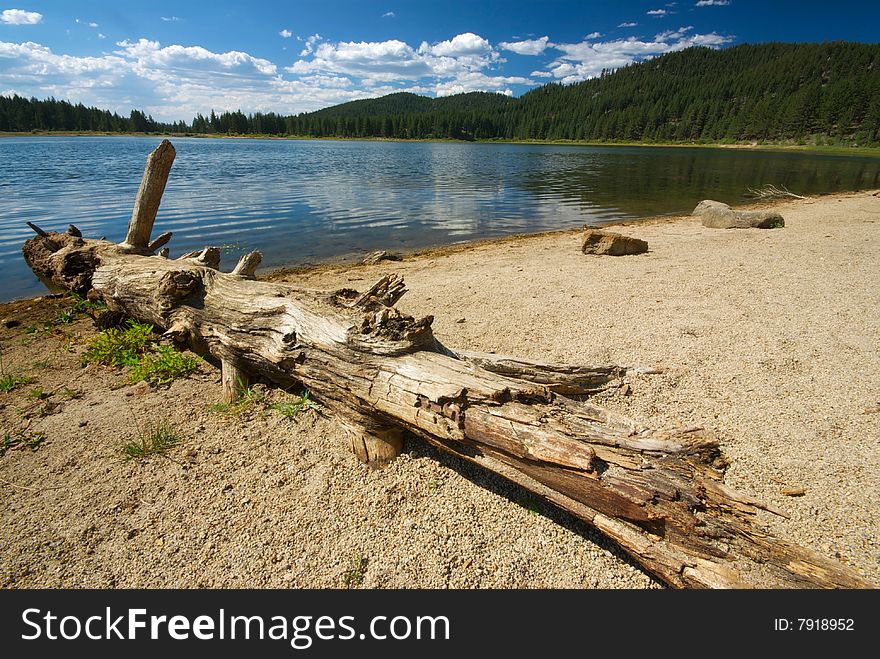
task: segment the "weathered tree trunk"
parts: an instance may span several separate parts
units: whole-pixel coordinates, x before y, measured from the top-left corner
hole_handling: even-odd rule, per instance
[[[402,278],[386,275],[362,295],[349,289],[327,292],[252,280],[254,257],[242,259],[234,274],[217,272],[218,252],[210,248],[172,260],[128,253],[127,247],[50,232],[30,238],[22,248],[33,270],[61,285],[102,298],[109,306],[164,330],[166,335],[222,362],[224,391],[239,377],[262,377],[283,387],[303,385],[340,418],[360,459],[379,465],[400,452],[402,431],[410,431],[437,446],[514,481],[604,532],[653,574],[675,587],[864,587],[869,585],[847,567],[772,536],[757,523],[758,502],[723,485],[725,463],[717,441],[703,429],[652,430],[600,407],[561,395],[587,393],[620,383],[626,369],[548,365],[519,359],[449,350],[431,334],[431,316],[418,320],[400,313],[393,305],[406,292]]]
[[[150,238],[153,226],[172,165],[177,151],[168,140],[164,140],[148,157],[141,183],[137,193],[126,237],[122,245],[129,250],[138,253],[144,251],[153,252],[171,239],[171,232],[162,235],[151,245]]]

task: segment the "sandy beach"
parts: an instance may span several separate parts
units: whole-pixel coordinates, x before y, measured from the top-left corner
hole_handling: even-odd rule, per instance
[[[234,417],[210,409],[220,396],[220,372],[204,362],[195,376],[162,389],[127,384],[125,373],[81,364],[81,356],[97,331],[85,316],[65,325],[55,322],[65,300],[45,299],[0,305],[0,319],[16,321],[18,326],[0,326],[3,370],[31,377],[32,382],[0,395],[0,428],[4,434],[32,433],[45,437],[38,448],[12,447],[1,456],[0,588],[77,587],[657,588],[662,585],[586,526],[512,485],[409,437],[403,455],[384,470],[368,471],[353,457],[333,418],[311,410],[286,420],[266,407],[281,392],[266,390],[265,401]],[[663,372],[629,377],[630,391],[603,394],[597,402],[653,427],[704,426],[718,436],[730,463],[724,482],[783,511],[788,518],[762,512],[760,519],[778,535],[841,561],[880,588],[880,197],[872,191],[774,203],[785,219],[784,229],[709,230],[691,216],[628,223],[615,229],[649,243],[647,254],[617,258],[581,254],[579,232],[553,233],[440,250],[370,266],[331,266],[284,276],[308,288],[365,288],[388,271],[403,274],[409,289],[397,307],[414,316],[434,315],[434,334],[449,346],[569,363],[638,365]],[[156,419],[171,422],[183,441],[165,457],[125,461],[119,448]]]

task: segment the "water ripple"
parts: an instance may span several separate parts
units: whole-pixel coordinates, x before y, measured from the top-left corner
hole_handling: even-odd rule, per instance
[[[699,149],[595,148],[523,145],[200,139],[176,139],[177,156],[155,226],[155,232],[173,230],[172,252],[180,254],[213,243],[231,252],[260,248],[267,266],[305,263],[378,249],[412,249],[499,235],[575,227],[643,216],[688,212],[703,197],[736,203],[745,189],[771,182],[806,194],[880,186],[880,164],[875,159]],[[0,263],[4,270],[4,300],[38,293],[43,289],[21,259],[21,243],[32,235],[24,223],[29,220],[48,230],[65,230],[69,222],[78,225],[86,236],[122,240],[147,155],[159,142],[158,138],[21,137],[0,139]]]

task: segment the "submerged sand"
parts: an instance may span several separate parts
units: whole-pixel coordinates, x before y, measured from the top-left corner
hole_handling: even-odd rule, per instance
[[[3,521],[0,533],[0,587],[654,587],[658,585],[600,535],[509,484],[409,437],[402,457],[384,471],[366,471],[349,452],[333,420],[309,411],[290,421],[259,407],[231,419],[208,408],[220,395],[219,373],[205,363],[197,376],[158,390],[127,385],[125,375],[80,365],[80,357],[95,331],[86,319],[33,335],[24,331],[39,318],[55,319],[61,301],[47,300],[0,306],[0,317],[19,318],[21,327],[0,329],[4,369],[33,376],[35,382],[0,396],[0,425],[4,433],[39,432],[47,439],[36,451],[16,447],[0,458]],[[632,224],[618,229],[650,243],[648,254],[620,258],[582,255],[577,232],[547,234],[428,253],[397,263],[324,269],[288,275],[304,286],[364,288],[387,271],[403,273],[410,291],[397,305],[410,315],[435,315],[434,331],[447,345],[571,363],[614,363],[662,368],[662,374],[634,376],[631,394],[604,396],[601,403],[652,426],[703,425],[717,434],[731,462],[725,482],[784,511],[789,519],[761,514],[776,533],[845,563],[880,586],[880,197],[864,192],[785,202],[775,206],[787,221],[784,229],[713,230],[686,216]],[[123,461],[119,447],[155,418],[170,420],[184,441],[164,458]],[[34,388],[53,393],[47,400],[32,397]]]

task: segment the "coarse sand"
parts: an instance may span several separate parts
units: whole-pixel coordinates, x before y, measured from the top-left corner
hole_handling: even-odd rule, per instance
[[[356,461],[333,419],[311,409],[287,420],[266,404],[288,394],[267,388],[259,401],[235,415],[212,407],[220,395],[219,372],[204,361],[196,375],[160,389],[128,384],[125,373],[80,363],[95,330],[88,317],[59,324],[58,313],[70,300],[44,298],[0,305],[0,317],[17,327],[0,326],[3,373],[33,378],[0,397],[0,433],[9,438],[44,438],[35,451],[18,443],[0,456],[0,588],[79,587],[655,588],[662,586],[601,535],[523,490],[409,436],[404,454],[386,469],[370,471]],[[631,393],[601,396],[598,402],[650,426],[701,425],[717,434],[730,461],[725,482],[787,513],[788,519],[761,512],[761,521],[778,534],[851,566],[875,585],[880,585],[880,199],[870,191],[775,203],[787,223],[783,229],[715,230],[690,217],[635,222],[614,229],[649,242],[648,254],[624,257],[583,255],[578,232],[560,232],[440,250],[372,266],[335,266],[285,275],[307,288],[364,288],[388,271],[404,274],[409,291],[397,306],[415,316],[434,315],[434,333],[448,346],[571,363],[613,363],[661,368],[662,374],[630,376]],[[164,457],[126,461],[120,448],[159,421],[168,421],[182,441]]]

